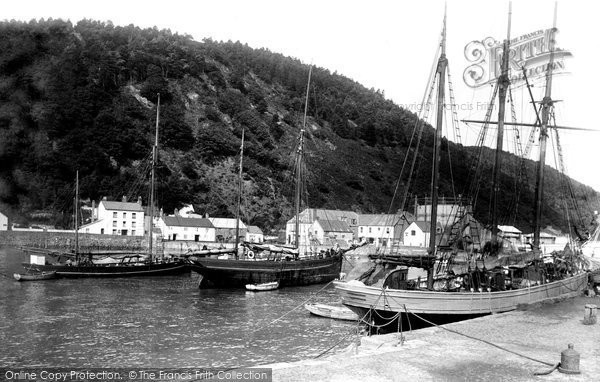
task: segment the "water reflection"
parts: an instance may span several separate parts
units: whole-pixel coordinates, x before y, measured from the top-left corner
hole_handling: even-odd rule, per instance
[[[248,292],[241,290],[197,290],[197,274],[153,278],[56,280],[20,283],[12,280],[12,272],[21,271],[20,262],[25,260],[18,250],[0,248],[0,299],[0,341],[5,345],[0,357],[0,364],[7,366],[156,367],[230,367],[296,360],[314,356],[333,345],[356,327],[354,323],[318,318],[310,315],[301,305],[308,297],[322,289],[322,285],[282,289],[266,292]],[[331,286],[317,294],[312,302],[337,303],[339,299]]]

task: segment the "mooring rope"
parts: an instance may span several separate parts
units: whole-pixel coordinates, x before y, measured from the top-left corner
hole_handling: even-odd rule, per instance
[[[457,331],[446,327],[441,325],[436,324],[418,315],[417,313],[411,312],[407,309],[408,312],[416,317],[429,324],[455,334],[460,335],[473,340],[482,342],[486,344],[499,349],[529,360],[553,367],[556,364],[537,359],[517,352],[498,345],[486,340],[482,339],[463,333]]]

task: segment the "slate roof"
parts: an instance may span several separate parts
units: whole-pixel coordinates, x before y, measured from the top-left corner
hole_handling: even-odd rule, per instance
[[[300,221],[303,223],[308,224],[312,223],[316,220],[345,220],[350,225],[353,219],[354,219],[358,225],[358,214],[352,211],[338,210],[318,209],[312,208],[308,208],[300,213]],[[288,224],[293,224],[295,221],[295,216],[288,220]]]
[[[247,226],[248,230],[247,232],[251,234],[263,234],[262,230],[259,227],[255,226]]]
[[[315,223],[319,223],[322,228],[323,228],[324,232],[345,232],[352,233],[352,231],[346,222],[337,220],[320,220],[320,219]]]
[[[103,200],[99,202],[104,205],[105,210],[116,211],[125,211],[142,212],[144,211],[141,205],[136,202],[129,202],[107,201]]]
[[[220,228],[235,229],[236,223],[236,219],[234,218],[208,218],[215,228]],[[239,229],[246,229],[247,227],[240,219],[239,224]]]
[[[215,228],[209,219],[201,218],[186,218],[179,216],[163,216],[162,218],[166,226],[192,227],[209,228]]]
[[[359,225],[364,226],[393,226],[406,223],[406,220],[402,216],[398,214],[359,214]],[[406,218],[409,220],[409,224],[414,219],[411,214],[406,214]]]

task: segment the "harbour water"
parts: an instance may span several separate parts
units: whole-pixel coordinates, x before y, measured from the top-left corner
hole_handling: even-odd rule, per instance
[[[356,323],[331,320],[310,315],[303,307],[304,301],[339,304],[339,299],[331,285],[323,289],[324,285],[290,288],[266,292],[249,292],[242,290],[201,290],[197,288],[198,274],[142,278],[108,279],[64,279],[30,282],[17,282],[12,277],[13,272],[23,272],[20,262],[26,261],[23,253],[17,249],[0,248],[0,341],[3,345],[0,362],[5,367],[196,367],[238,367],[313,358],[345,337],[340,346],[350,343],[351,333],[356,331]]]

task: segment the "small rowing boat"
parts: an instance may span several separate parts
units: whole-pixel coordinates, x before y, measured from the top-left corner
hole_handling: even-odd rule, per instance
[[[268,291],[277,289],[279,287],[279,283],[277,280],[273,282],[257,284],[246,284],[246,289],[252,291]]]
[[[334,306],[322,304],[305,304],[305,308],[312,314],[320,316],[334,319],[356,321],[358,320],[358,315],[348,308],[341,306]]]
[[[38,273],[24,274],[14,273],[13,276],[17,281],[30,281],[45,280],[57,278],[57,276],[56,271],[53,271],[49,272],[42,272]]]

